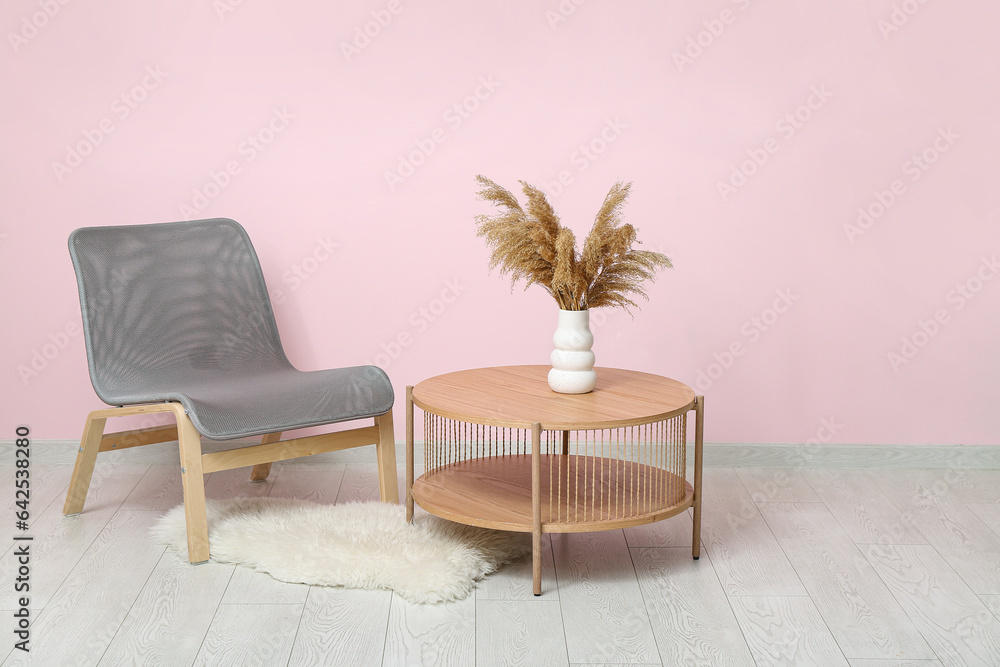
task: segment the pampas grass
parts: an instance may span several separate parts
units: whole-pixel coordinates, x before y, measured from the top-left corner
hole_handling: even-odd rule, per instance
[[[574,233],[562,225],[542,191],[520,180],[527,201],[523,209],[515,195],[484,176],[480,175],[475,178],[482,188],[478,193],[480,199],[493,203],[500,210],[497,214],[476,216],[478,236],[484,237],[491,250],[490,270],[499,267],[501,275],[510,275],[512,286],[523,279],[527,287],[538,283],[551,294],[563,310],[584,310],[603,306],[638,307],[633,296],[649,300],[642,283],[653,279],[656,269],[672,267],[671,261],[662,253],[633,249],[638,242],[635,228],[630,224],[622,224],[621,211],[630,191],[631,183],[616,183],[605,198],[581,252],[577,251]]]

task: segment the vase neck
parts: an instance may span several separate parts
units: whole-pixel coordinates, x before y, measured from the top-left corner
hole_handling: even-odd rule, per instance
[[[559,309],[559,323],[576,324],[585,323],[589,323],[589,310],[567,310]]]

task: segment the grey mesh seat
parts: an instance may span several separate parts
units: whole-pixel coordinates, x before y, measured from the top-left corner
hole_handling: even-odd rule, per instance
[[[302,372],[292,366],[283,351],[260,264],[246,231],[232,219],[214,219],[144,225],[81,228],[70,234],[69,247],[77,277],[91,382],[99,398],[115,408],[95,410],[88,417],[63,513],[74,514],[82,511],[98,452],[178,439],[191,563],[209,559],[203,473],[254,465],[250,479],[264,480],[270,472],[270,462],[375,443],[382,501],[398,503],[392,421],[393,390],[385,372],[372,366]],[[169,411],[176,417],[176,426],[103,434],[107,418]],[[375,420],[371,426],[280,441],[281,432],[367,418]],[[246,444],[224,451],[202,453],[200,436],[219,441],[262,436],[261,444]]]

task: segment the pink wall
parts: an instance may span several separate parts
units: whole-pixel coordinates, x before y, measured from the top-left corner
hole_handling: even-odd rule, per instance
[[[0,11],[4,141],[0,187],[0,266],[4,303],[0,438],[12,438],[15,424],[28,423],[37,438],[77,438],[86,412],[100,405],[89,384],[67,236],[75,227],[223,216],[241,220],[255,241],[269,284],[283,292],[276,313],[289,356],[303,370],[376,361],[389,371],[398,396],[397,435],[402,438],[403,387],[430,375],[470,366],[546,362],[557,310],[542,290],[514,291],[487,270],[488,251],[474,233],[473,216],[490,209],[474,197],[478,172],[512,188],[520,178],[549,189],[564,221],[584,236],[606,191],[618,179],[635,181],[626,214],[648,247],[666,252],[677,266],[649,288],[651,299],[632,320],[622,312],[595,311],[597,364],[655,371],[695,385],[707,398],[707,440],[741,442],[928,443],[998,444],[1000,429],[1000,266],[1000,162],[1000,54],[997,3],[870,0],[806,3],[791,0],[428,2],[393,1],[283,3],[261,0],[129,1],[8,0]],[[411,154],[419,165],[386,179]]]

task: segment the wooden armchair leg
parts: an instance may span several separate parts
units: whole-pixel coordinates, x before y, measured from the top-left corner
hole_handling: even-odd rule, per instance
[[[176,412],[178,427],[178,437],[180,454],[189,560],[193,564],[209,561],[209,544],[200,436],[188,416],[180,409]]]
[[[253,482],[258,482],[266,480],[269,474],[272,464],[271,462],[258,464],[254,466],[251,472],[250,479]],[[280,441],[281,432],[274,432],[276,433],[267,434],[262,437],[261,444],[269,444]]]
[[[250,477],[251,482],[261,482],[266,480],[269,474],[272,464],[271,462],[255,465],[252,469]]]
[[[92,412],[87,418],[84,429],[63,512],[67,515],[79,514],[83,510],[97,456],[99,452],[107,418],[95,418]]]
[[[379,441],[376,446],[377,450],[380,492],[381,501],[395,504],[399,503],[396,467],[396,457],[392,415],[391,411],[374,418],[375,424],[379,430]]]

